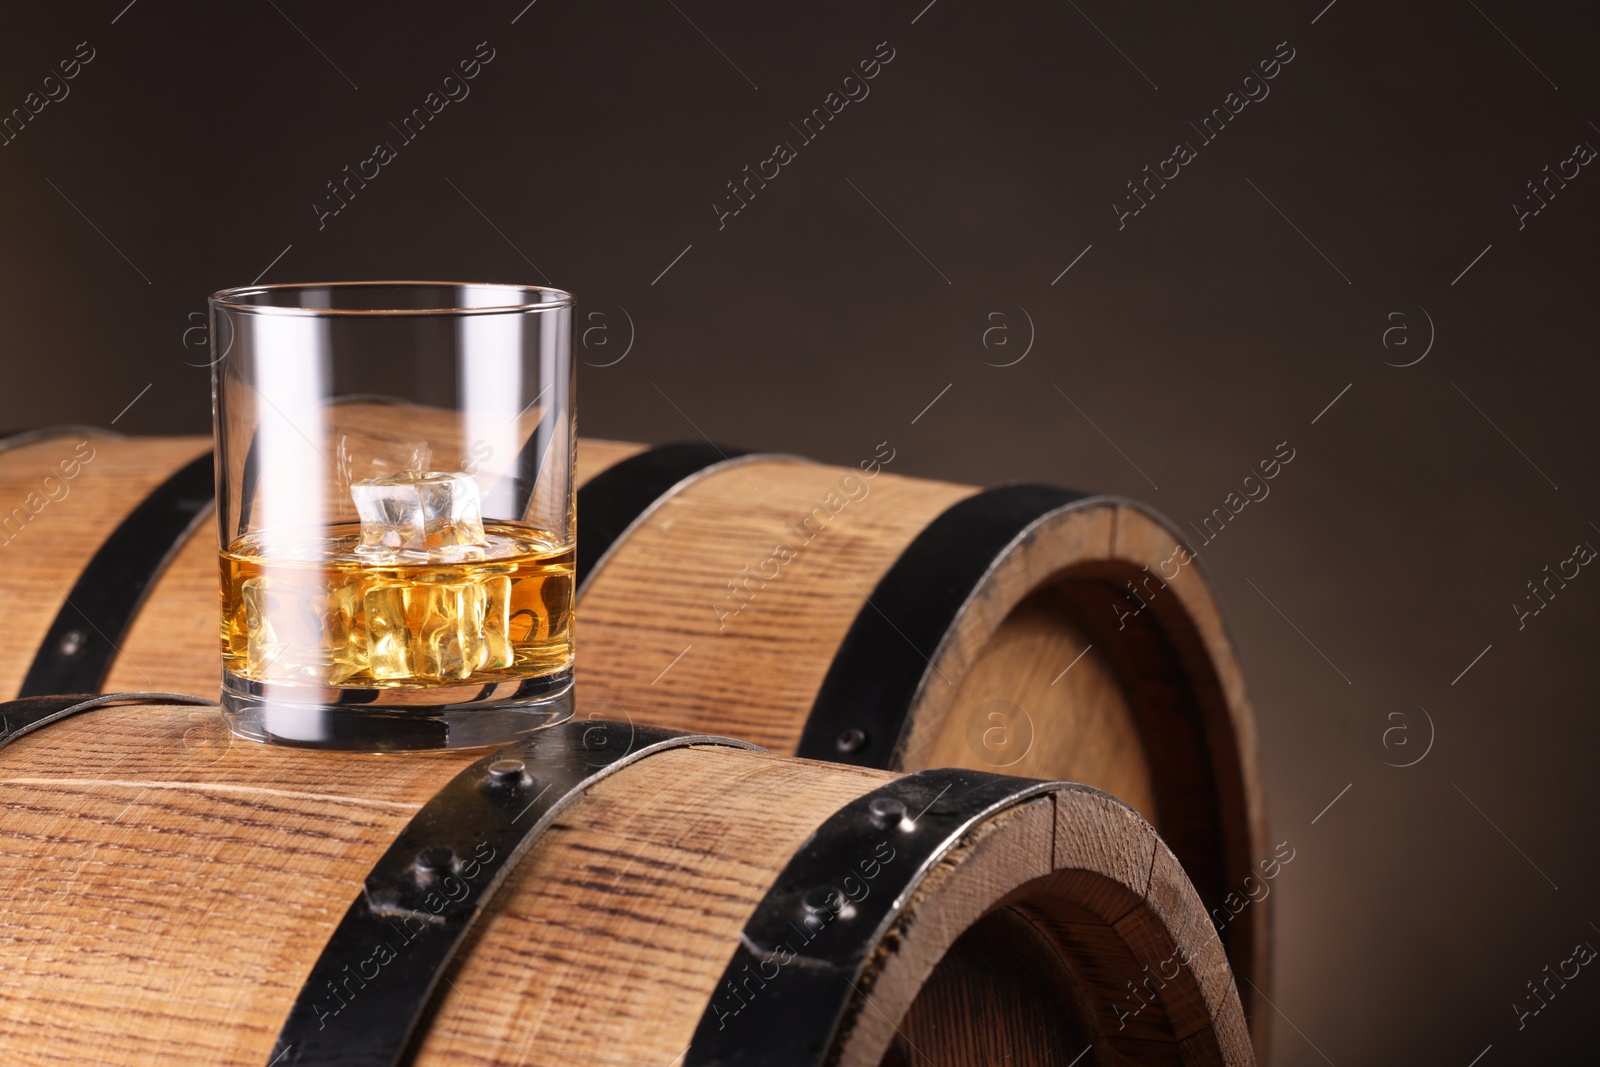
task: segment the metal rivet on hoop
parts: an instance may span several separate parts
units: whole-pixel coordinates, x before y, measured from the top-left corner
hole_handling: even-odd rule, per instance
[[[879,797],[872,800],[868,806],[870,821],[876,826],[883,828],[900,824],[908,818],[908,810],[904,802],[892,797]]]
[[[452,872],[455,860],[454,850],[450,846],[438,845],[425,848],[419,852],[413,862],[418,883],[425,885],[430,884],[439,877]]]
[[[866,744],[868,739],[865,731],[858,727],[851,726],[841,731],[835,741],[835,747],[841,754],[852,754],[862,749]]]

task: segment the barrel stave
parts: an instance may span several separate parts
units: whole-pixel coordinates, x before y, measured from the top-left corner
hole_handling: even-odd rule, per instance
[[[582,1064],[673,1063],[687,1047],[748,917],[792,853],[834,810],[896,776],[883,772],[812,765],[762,754],[693,748],[661,753],[593,786],[585,796],[580,818],[562,821],[516,871],[483,926],[472,955],[452,974],[418,1058],[419,1065],[551,1062]]]
[[[20,959],[0,991],[0,1046],[8,1063],[171,1064],[203,1052],[208,1063],[260,1066],[309,969],[376,859],[426,797],[448,780],[462,760],[331,756],[229,742],[216,708],[135,706],[98,709],[24,737],[0,753],[0,848],[10,875],[57,870],[66,872],[0,904],[0,923]]]
[[[5,554],[4,599],[8,632],[16,637],[0,645],[0,694],[16,694],[45,634],[71,592],[75,582],[106,537],[170,474],[210,449],[208,438],[166,438],[133,442],[123,438],[75,433],[44,438],[0,453],[0,551]]]
[[[834,652],[876,584],[919,530],[949,504],[974,492],[968,487],[911,479],[880,470],[870,481],[838,468],[781,459],[759,459],[705,475],[662,502],[597,574],[588,578],[578,614],[577,639],[585,650],[574,672],[588,700],[603,708],[629,708],[647,700],[666,719],[687,729],[726,729],[730,709],[737,709],[740,736],[779,751],[793,751]],[[867,494],[851,502],[839,488],[846,477]],[[827,512],[830,493],[840,510]]]

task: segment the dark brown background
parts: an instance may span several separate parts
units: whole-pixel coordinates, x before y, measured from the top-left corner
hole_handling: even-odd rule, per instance
[[[1593,8],[1486,0],[1197,5],[910,2],[767,6],[696,0],[604,5],[547,0],[449,6],[111,3],[8,6],[0,39],[0,109],[10,110],[85,39],[97,57],[0,155],[0,424],[111,423],[130,433],[204,432],[210,426],[199,312],[213,289],[263,280],[432,277],[545,282],[572,289],[597,318],[580,379],[584,433],[657,442],[698,436],[853,463],[890,440],[897,472],[983,483],[1032,478],[1144,497],[1182,523],[1202,517],[1285,439],[1297,458],[1202,556],[1230,611],[1259,717],[1273,836],[1297,851],[1277,880],[1277,1064],[1469,1063],[1489,1046],[1483,1066],[1593,1056],[1600,976],[1584,972],[1520,1032],[1512,1005],[1541,970],[1600,938],[1595,797],[1598,575],[1587,570],[1520,633],[1511,606],[1541,569],[1600,539],[1594,459],[1597,173],[1589,166],[1520,232],[1511,204],[1542,169],[1599,140]],[[1145,164],[1155,164],[1285,39],[1296,57],[1224,133],[1120,232],[1111,205]],[[492,64],[321,231],[311,204],[483,40],[496,50]],[[884,40],[896,57],[812,145],[789,129]],[[720,232],[711,204],[783,138],[800,156]]]

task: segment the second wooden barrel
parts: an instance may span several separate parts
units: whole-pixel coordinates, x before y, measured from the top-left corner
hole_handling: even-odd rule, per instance
[[[572,1064],[695,1067],[944,1064],[1250,1065],[1250,1040],[1219,941],[1175,858],[1136,812],[1091,788],[958,770],[911,775],[778,757],[707,736],[672,736],[625,723],[573,721],[481,758],[457,752],[402,756],[275,749],[230,737],[216,707],[106,705],[50,722],[73,703],[0,704],[0,860],[8,890],[0,906],[9,959],[0,991],[0,1062],[42,1065],[285,1067]]]
[[[986,489],[897,475],[898,453],[884,442],[846,468],[704,444],[655,446],[580,440],[578,675],[586,713],[646,716],[665,726],[739,736],[781,753],[889,769],[959,766],[1086,783],[1120,796],[1159,828],[1218,921],[1253,1023],[1264,1019],[1257,989],[1268,989],[1268,907],[1255,904],[1233,919],[1225,902],[1268,854],[1252,717],[1236,655],[1215,596],[1181,535],[1146,507],[1122,498],[1027,485]],[[5,527],[13,562],[0,576],[12,639],[0,652],[0,692],[156,689],[212,694],[218,684],[216,530],[206,510],[212,478],[207,438],[120,439],[87,431],[19,438],[0,454],[0,492],[23,505]]]

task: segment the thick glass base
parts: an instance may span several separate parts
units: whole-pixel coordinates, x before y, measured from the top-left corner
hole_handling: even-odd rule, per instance
[[[224,719],[234,734],[253,741],[294,747],[366,751],[410,751],[488,747],[510,743],[531,732],[571,719],[573,712],[571,667],[547,675],[489,685],[416,689],[345,689],[262,684],[225,671],[221,696]]]

